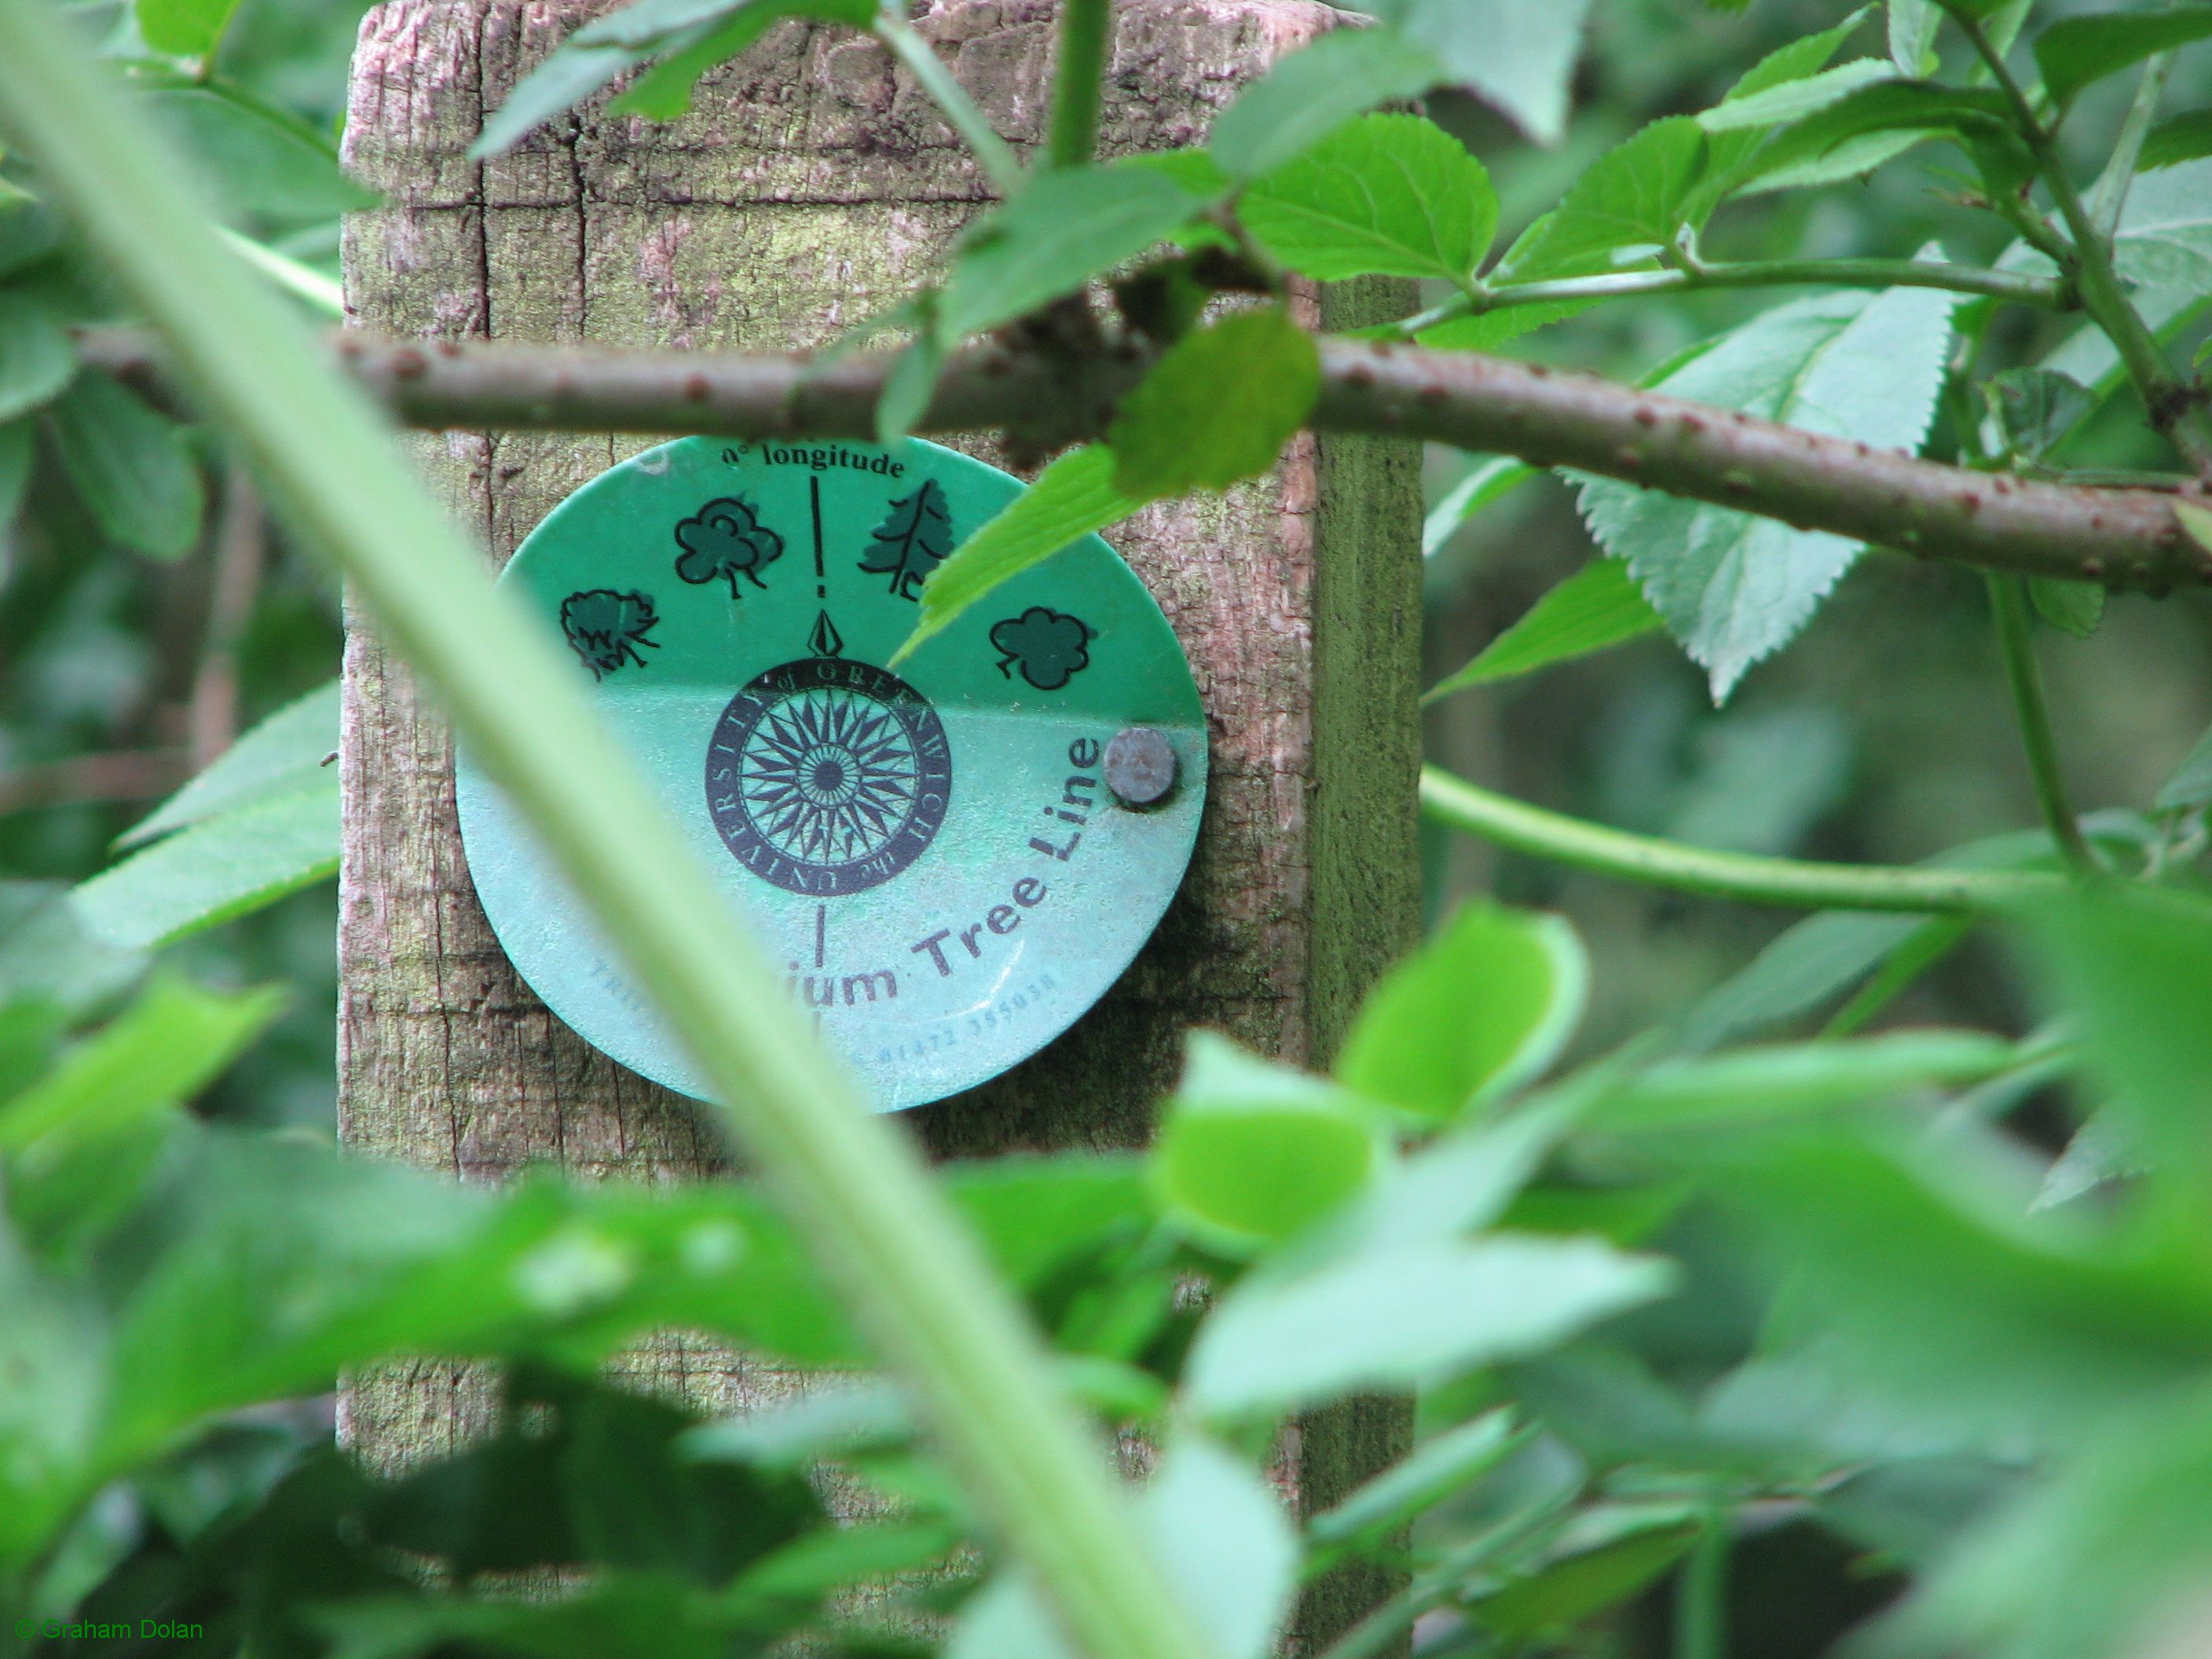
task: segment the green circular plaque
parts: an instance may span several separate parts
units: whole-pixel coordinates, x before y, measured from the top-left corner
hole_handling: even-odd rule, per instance
[[[558,630],[599,710],[784,967],[786,994],[888,1111],[933,1101],[991,1079],[1059,1035],[1120,976],[1159,921],[1188,866],[1206,778],[1206,726],[1194,683],[1171,629],[1133,571],[1095,534],[996,589],[894,669],[889,660],[916,624],[921,582],[960,540],[1014,500],[1024,486],[996,469],[933,444],[734,444],[696,437],[658,447],[612,468],[562,502],[524,543],[500,579]],[[633,1070],[690,1095],[704,1092],[699,1076],[512,807],[463,749],[457,774],[460,826],[477,892],[502,945],[533,991],[586,1039]],[[1108,749],[1127,732],[1117,754],[1146,757],[1141,784],[1110,785]]]

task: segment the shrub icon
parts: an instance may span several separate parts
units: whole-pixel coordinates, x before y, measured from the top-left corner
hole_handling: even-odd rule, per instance
[[[678,522],[673,534],[682,550],[676,562],[676,573],[686,582],[702,585],[720,578],[727,581],[732,599],[739,597],[738,579],[741,575],[762,588],[761,570],[784,553],[784,538],[759,522],[756,509],[743,498],[727,497],[708,501],[694,517]]]
[[[1096,637],[1095,631],[1078,617],[1036,605],[994,625],[989,635],[992,645],[1002,653],[997,667],[1010,678],[1016,666],[1030,686],[1044,690],[1057,690],[1089,665],[1087,645]]]

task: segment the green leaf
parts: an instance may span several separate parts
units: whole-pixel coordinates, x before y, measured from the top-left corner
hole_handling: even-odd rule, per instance
[[[1238,211],[1245,226],[1279,262],[1309,276],[1328,281],[1376,274],[1438,279],[1465,286],[1487,250],[1498,221],[1498,201],[1486,172],[1457,140],[1423,117],[1372,113],[1340,128],[1290,163],[1255,181],[1242,198]]]
[[[996,209],[967,237],[946,287],[939,315],[942,336],[952,340],[1000,325],[1079,289],[1104,270],[1145,252],[1198,214],[1205,204],[1157,169],[1089,167],[1054,169],[1035,177],[1014,200]]]
[[[1793,162],[1767,169],[1753,168],[1747,180],[1733,187],[1732,195],[1753,196],[1863,179],[1869,173],[1908,150],[1942,135],[1928,129],[1873,132],[1844,139],[1816,158]]]
[[[2194,1205],[2212,1172],[2212,906],[2178,893],[2083,896],[2052,908],[2040,918],[2041,955],[2050,975],[2066,993],[2094,1070],[2112,1094],[2106,1111],[2155,1166],[2172,1173],[2173,1186],[2160,1186],[2176,1201]]]
[[[1672,116],[1650,124],[1593,163],[1575,182],[1558,207],[1535,222],[1500,261],[1498,279],[1513,282],[1602,272],[1644,259],[1671,243],[1687,219],[1692,195],[1703,173],[1708,140],[1694,118]]]
[[[1425,521],[1423,538],[1424,556],[1433,556],[1470,518],[1522,484],[1542,475],[1540,471],[1511,457],[1493,457],[1473,468],[1434,505]],[[1422,343],[1431,343],[1430,337],[1440,331],[1431,329],[1421,337]]]
[[[1355,1393],[1406,1390],[1439,1384],[1476,1367],[1540,1353],[1592,1324],[1665,1293],[1673,1281],[1668,1263],[1626,1255],[1591,1241],[1499,1237],[1475,1241],[1441,1241],[1368,1251],[1295,1276],[1262,1275],[1244,1279],[1225,1295],[1200,1328],[1185,1370],[1183,1395],[1194,1412],[1220,1419],[1268,1414],[1310,1407]]]
[[[895,666],[997,586],[1137,510],[1142,502],[1114,489],[1116,459],[1111,450],[1094,444],[1071,451],[1054,461],[1031,486],[975,531],[928,576],[921,591],[921,612],[915,629],[890,661]]]
[[[213,763],[118,841],[118,847],[134,846],[227,811],[303,790],[322,790],[332,776],[325,765],[339,744],[339,684],[334,680],[289,703],[248,731]]]
[[[181,58],[205,58],[214,52],[238,6],[238,0],[134,0],[133,8],[141,35],[154,51]]]
[[[2162,811],[2192,809],[2212,802],[2212,729],[2208,729],[2159,791],[2154,801],[2154,809]]]
[[[2105,611],[2107,592],[2100,584],[2039,577],[2029,579],[2028,592],[2036,611],[2051,625],[2077,639],[2088,639],[2097,629]]]
[[[179,428],[105,374],[78,374],[64,394],[47,407],[45,416],[62,465],[80,499],[102,532],[127,548],[159,558],[173,559],[187,552],[198,539],[204,505],[204,480]]]
[[[1273,467],[1283,446],[1303,422],[1320,391],[1320,367],[1315,341],[1279,308],[1238,312],[1176,341],[1122,401],[1107,434],[1116,463],[1111,488],[1126,496],[1149,500],[1198,488],[1220,489]]]
[[[35,450],[33,427],[28,421],[0,425],[0,533],[13,523],[27,492]]]
[[[1620,560],[1601,557],[1551,589],[1521,618],[1500,634],[1462,668],[1423,694],[1424,704],[1466,688],[1515,678],[1654,632],[1663,625]]]
[[[2146,137],[2138,161],[2139,170],[2148,173],[2212,155],[2212,109],[2189,112],[2157,125]]]
[[[0,289],[0,425],[10,422],[58,396],[76,371],[76,357],[67,335],[34,301],[19,294]],[[0,483],[0,522],[11,516],[14,496]]]
[[[1434,1436],[1309,1522],[1308,1535],[1316,1543],[1359,1552],[1395,1548],[1393,1534],[1437,1504],[1468,1487],[1525,1442],[1525,1436],[1517,1432],[1510,1411],[1500,1407]]]
[[[325,787],[293,793],[201,821],[127,858],[76,889],[76,906],[91,932],[104,943],[123,949],[153,949],[260,908],[337,873],[340,817],[335,777]]]
[[[1326,1081],[1250,1054],[1224,1038],[1203,1031],[1192,1034],[1182,1083],[1166,1106],[1150,1162],[1152,1183],[1164,1210],[1201,1240],[1233,1252],[1290,1236],[1348,1200],[1373,1180],[1387,1153],[1375,1113]]]
[[[1749,164],[1753,179],[1834,157],[1843,146],[1874,137],[1923,136],[1933,132],[1954,133],[1966,140],[2018,147],[2008,106],[2001,95],[1990,88],[1959,88],[1913,81],[1880,81],[1852,91],[1825,108],[1778,132]],[[1861,171],[1867,164],[1854,161],[1851,166]]]
[[[1413,956],[1393,968],[1366,997],[1337,1061],[1337,1075],[1353,1090],[1435,1121],[1449,1121],[1475,1103],[1510,1092],[1539,1078],[1553,1063],[1578,1024],[1587,1000],[1589,973],[1586,954],[1571,924],[1559,916],[1469,902]]]
[[[2212,36],[2212,4],[2200,3],[2061,18],[2042,32],[2033,42],[2033,51],[2048,98],[2063,110],[2085,86],[2153,55]]]
[[[1574,1627],[1638,1594],[1682,1557],[1695,1541],[1699,1529],[1699,1510],[1692,1503],[1663,1501],[1602,1504],[1580,1510],[1545,1550],[1533,1569],[1469,1600],[1472,1619],[1509,1642],[1522,1642],[1548,1635],[1565,1636]]]
[[[1208,1651],[1226,1659],[1260,1659],[1272,1652],[1296,1587],[1297,1538],[1272,1488],[1263,1478],[1206,1439],[1188,1432],[1169,1443],[1160,1469],[1136,1501],[1139,1526],[1187,1607]],[[1025,1571],[1003,1571],[966,1603],[944,1654],[949,1659],[1078,1659],[1038,1599]]]
[[[501,155],[540,126],[593,95],[617,76],[650,55],[647,52],[621,46],[587,46],[572,38],[517,82],[496,112],[489,117],[467,153],[471,160],[483,161]]]
[[[1360,5],[1400,37],[1434,53],[1448,70],[1447,78],[1468,88],[1510,118],[1539,143],[1555,143],[1562,136],[1589,0],[1554,0],[1554,3],[1532,4],[1527,0],[1360,0]]]
[[[1698,1000],[1682,1018],[1674,1036],[1677,1049],[1693,1054],[1808,1013],[1862,981],[1910,943],[1954,924],[1925,917],[1859,912],[1824,912],[1802,920],[1776,937],[1748,964]]]
[[[1768,127],[1802,119],[1830,106],[1854,91],[1874,82],[1895,78],[1893,65],[1877,58],[1859,58],[1753,92],[1735,94],[1696,118],[1698,125],[1709,133]]]
[[[610,115],[637,114],[656,120],[671,120],[689,112],[696,81],[710,70],[750,47],[775,22],[790,15],[809,16],[859,29],[868,29],[875,15],[872,0],[678,0],[676,4],[655,8],[641,2],[585,26],[574,39],[579,50],[601,45],[665,51],[666,55],[608,105]]]
[[[229,994],[204,991],[179,981],[162,980],[152,984],[129,1011],[71,1051],[37,1086],[0,1103],[0,1155],[9,1158],[19,1178],[35,1180],[39,1161],[71,1146],[104,1139],[140,1124],[147,1116],[190,1101],[264,1030],[284,1000],[275,989]]]
[[[1791,302],[1759,315],[1658,384],[1665,392],[1883,448],[1917,450],[1932,416],[1944,369],[1955,295],[1900,288],[1874,295],[1832,292]],[[1848,539],[1608,480],[1588,480],[1581,504],[1592,533],[1611,555],[1626,559],[1649,599],[1692,657],[1707,669],[1716,702],[1724,699],[1751,665],[1789,642],[1856,558],[1860,549]]]
[[[1436,54],[1408,42],[1390,30],[1342,27],[1277,62],[1263,78],[1245,88],[1216,120],[1208,138],[1208,152],[1231,179],[1249,179],[1279,167],[1346,122],[1382,103],[1414,97],[1449,77]]]
[[[2045,366],[2005,369],[1982,382],[1982,392],[2002,453],[2038,461],[2055,447],[2094,408],[2096,400],[2090,390],[2065,374]]]
[[[2170,1650],[2171,1632],[2194,1630],[2205,1583],[2212,1578],[2212,1400],[2200,1387],[2173,1401],[2151,1402],[2072,1451],[2040,1484],[1953,1543],[1899,1607],[1872,1631],[1872,1650],[1894,1655],[1988,1654],[2008,1659],[2077,1659],[2087,1654],[2151,1654]]]
[[[1735,1049],[1711,1058],[1662,1062],[1614,1088],[1585,1115],[1589,1127],[1620,1133],[1671,1134],[1687,1129],[1733,1128],[1771,1119],[1792,1119],[1848,1106],[1888,1102],[1908,1091],[1979,1082],[2021,1065],[2022,1057],[2015,1044],[1984,1034],[1962,1031],[1907,1031],[1856,1040]]]
[[[224,207],[229,211],[295,222],[322,221],[374,204],[379,198],[344,177],[334,147],[323,135],[300,120],[228,87],[179,85],[149,90],[141,98],[158,125],[193,157]]]
[[[1935,43],[1942,20],[1942,11],[1933,0],[1889,0],[1887,6],[1888,45],[1892,58],[1902,76],[1921,79],[1932,74],[1936,67]]]
[[[2184,290],[2200,295],[2212,285],[2212,157],[2142,173],[2132,185],[2114,240],[2114,261],[2124,276],[2148,289]]]

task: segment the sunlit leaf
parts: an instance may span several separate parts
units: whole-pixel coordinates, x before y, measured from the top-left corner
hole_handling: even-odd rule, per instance
[[[336,779],[331,776],[327,786],[283,794],[201,821],[136,853],[82,884],[75,892],[77,909],[97,938],[120,949],[154,948],[253,911],[335,874],[338,864],[339,809]]]
[[[1656,631],[1664,625],[1620,559],[1596,559],[1547,592],[1526,614],[1495,638],[1466,665],[1425,692],[1423,702],[1431,702],[1463,689],[1517,677]]]
[[[1321,387],[1318,355],[1313,338],[1278,308],[1236,313],[1176,342],[1121,404],[1107,436],[1115,463],[1111,488],[1125,496],[1146,499],[1199,489],[1221,489],[1273,466],[1283,446],[1304,422]]]
[[[1475,1101],[1508,1092],[1539,1077],[1551,1066],[1579,1023],[1588,994],[1588,957],[1571,924],[1558,916],[1472,902],[1464,906],[1417,953],[1395,966],[1369,994],[1337,1060],[1337,1073],[1351,1088],[1433,1121],[1449,1120]]]
[[[1955,295],[1900,288],[1874,295],[1837,291],[1794,301],[1762,313],[1659,384],[1665,392],[1880,447],[1915,451],[1928,428],[1943,374]],[[1647,597],[1692,658],[1707,668],[1715,700],[1724,699],[1750,666],[1789,642],[1859,555],[1850,539],[1610,480],[1592,479],[1584,483],[1581,505],[1593,534],[1609,552],[1626,560]]]
[[[1276,63],[1263,78],[1246,88],[1215,122],[1208,140],[1208,151],[1229,177],[1250,179],[1281,166],[1347,121],[1382,103],[1416,95],[1449,77],[1437,56],[1386,29],[1339,28]]]
[[[325,764],[337,749],[339,732],[339,684],[334,680],[282,708],[247,732],[211,764],[119,839],[118,846],[134,846],[223,812],[291,793],[325,787],[331,777]]]
[[[1380,273],[1467,283],[1486,251],[1497,223],[1498,202],[1486,171],[1456,139],[1425,118],[1403,114],[1370,114],[1340,128],[1290,163],[1255,181],[1239,202],[1243,222],[1282,264],[1326,281]]]

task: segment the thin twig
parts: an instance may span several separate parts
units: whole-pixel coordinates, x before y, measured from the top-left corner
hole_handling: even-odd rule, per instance
[[[2033,653],[2028,601],[2020,578],[1990,572],[1986,578],[2005,673],[2041,815],[2062,854],[2078,871],[2093,872],[2097,865],[2071,806],[2057,757],[2048,707]]]
[[[2142,150],[2176,57],[2172,51],[2155,54],[2148,61],[2105,169],[2092,189],[2087,208],[2100,238],[2108,242],[2116,233]]]
[[[0,774],[0,817],[29,810],[70,805],[134,802],[166,795],[185,780],[191,769],[188,754],[179,748],[95,753],[24,767]]]
[[[237,734],[238,691],[237,651],[256,604],[264,562],[265,528],[258,499],[244,469],[234,465],[228,472],[216,541],[216,567],[199,664],[194,678],[189,714],[190,749],[194,769],[204,769],[231,745]]]
[[[1626,832],[1535,806],[1496,793],[1431,766],[1423,769],[1419,785],[1422,810],[1432,819],[1519,852],[1621,879],[1742,902],[1804,909],[1855,909],[1911,913],[1959,913],[2002,908],[2058,891],[2062,878],[2045,873],[1838,865],[1717,851]]]
[[[1984,268],[1901,259],[1845,258],[1777,260],[1692,265],[1477,287],[1393,325],[1396,337],[1411,340],[1428,329],[1458,318],[1528,305],[1602,300],[1705,289],[1806,285],[1877,288],[1922,287],[1993,298],[2045,309],[2064,309],[2069,301],[2064,285],[2049,277]]]

